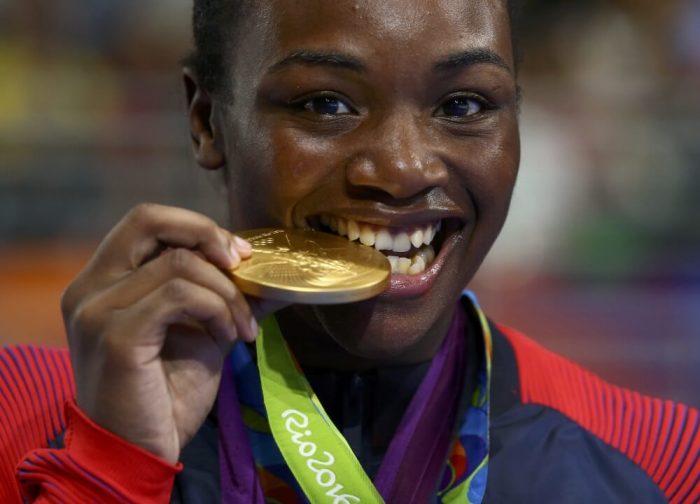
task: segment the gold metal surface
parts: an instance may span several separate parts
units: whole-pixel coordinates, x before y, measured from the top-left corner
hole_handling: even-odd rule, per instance
[[[242,292],[259,297],[308,304],[342,304],[371,298],[381,293],[388,285],[391,269],[390,264],[386,257],[375,249],[352,242],[342,237],[317,231],[294,229],[270,229],[243,230],[237,234],[250,242],[253,250],[251,258],[241,262],[240,267],[232,272],[235,283]]]

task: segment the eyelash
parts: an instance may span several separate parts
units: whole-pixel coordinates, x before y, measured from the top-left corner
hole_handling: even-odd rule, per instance
[[[289,106],[301,112],[315,113],[318,115],[325,117],[333,117],[344,116],[357,113],[353,107],[346,100],[331,92],[324,92],[312,95],[308,95],[290,102]],[[337,113],[329,113],[317,112],[312,109],[313,105],[310,105],[315,101],[321,101],[319,100],[333,101],[343,106],[347,109],[347,112]]]
[[[477,118],[487,112],[498,107],[482,96],[477,94],[463,92],[450,95],[445,98],[436,109],[434,113],[435,117],[441,117],[454,122],[463,122]],[[336,94],[331,92],[322,92],[317,94],[307,95],[301,98],[289,102],[288,106],[300,112],[305,112],[328,118],[332,118],[358,114],[357,112],[347,101]],[[476,112],[470,114],[458,115],[438,114],[439,111],[452,102],[457,100],[472,101],[478,103],[480,109]],[[342,112],[326,113],[313,110],[313,101],[326,100],[326,105],[332,101],[345,108],[348,112]]]
[[[496,105],[482,96],[477,94],[464,92],[452,94],[441,101],[440,105],[436,108],[435,115],[456,122],[462,122],[480,117],[487,112],[496,109]],[[480,109],[474,113],[459,116],[455,115],[438,115],[438,112],[447,105],[457,100],[472,101],[478,103]]]

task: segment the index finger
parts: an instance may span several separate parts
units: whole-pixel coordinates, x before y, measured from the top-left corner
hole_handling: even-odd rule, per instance
[[[212,219],[196,212],[181,208],[152,204],[141,204],[130,211],[111,231],[97,250],[95,258],[101,268],[120,271],[133,270],[158,255],[166,248],[185,248],[198,251],[210,262],[222,269],[236,268],[240,256],[246,257],[250,252],[243,243],[235,241],[230,233],[219,226]]]

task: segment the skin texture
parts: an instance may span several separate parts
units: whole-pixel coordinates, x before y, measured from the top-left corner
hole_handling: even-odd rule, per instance
[[[458,243],[430,292],[408,300],[387,294],[363,303],[320,308],[292,307],[279,315],[285,334],[303,363],[322,366],[362,368],[430,359],[443,338],[457,297],[477,269],[504,222],[519,161],[516,85],[506,5],[486,0],[450,1],[322,2],[267,2],[272,8],[258,10],[254,30],[248,30],[240,39],[232,59],[237,62],[228,83],[233,95],[214,101],[212,132],[228,171],[232,229],[301,224],[306,217],[325,212],[386,225],[419,223],[430,217],[458,217],[464,226]],[[462,92],[483,96],[496,108],[462,120],[449,120],[441,108],[449,98]],[[454,55],[477,50],[489,50],[506,63],[506,68],[490,63],[461,66],[451,70],[436,70],[435,66]],[[363,67],[359,70],[338,65],[278,62],[301,51],[347,55]],[[346,103],[352,113],[330,116],[303,109],[302,104],[324,92]]]
[[[303,365],[355,369],[424,361],[431,357],[443,339],[459,293],[473,275],[497,235],[506,216],[519,161],[516,86],[506,6],[490,0],[355,1],[271,0],[256,2],[246,17],[246,28],[231,46],[228,92],[210,96],[190,70],[184,71],[195,160],[205,169],[225,169],[230,199],[231,230],[270,226],[303,226],[307,218],[325,212],[394,227],[407,227],[449,217],[459,223],[431,287],[416,297],[387,292],[369,301],[333,307],[290,306],[278,312],[282,330]],[[177,208],[143,205],[133,210],[106,237],[89,265],[66,290],[62,302],[76,379],[78,405],[101,426],[173,463],[200,426],[215,401],[224,356],[237,340],[253,341],[255,319],[281,307],[242,296],[222,270],[234,268],[250,253],[249,246],[201,215]]]
[[[214,403],[224,357],[237,339],[252,340],[257,332],[250,306],[221,269],[236,268],[242,258],[250,256],[250,246],[203,216],[186,210],[154,205],[142,205],[132,210],[107,236],[88,265],[64,292],[62,303],[75,377],[77,403],[92,419],[105,428],[171,462],[176,462],[182,447],[194,435]]]

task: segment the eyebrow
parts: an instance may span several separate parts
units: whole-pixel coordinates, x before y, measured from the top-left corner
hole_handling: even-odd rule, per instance
[[[491,50],[482,48],[456,53],[449,56],[444,60],[435,65],[436,70],[441,71],[454,71],[477,64],[491,64],[507,70],[511,75],[513,71],[503,58]]]
[[[338,68],[343,68],[359,72],[363,72],[367,69],[362,62],[356,58],[347,54],[331,52],[323,52],[307,50],[301,50],[293,52],[274,64],[269,68],[267,73],[273,73],[281,70],[286,67],[296,64],[311,66],[328,66]]]

